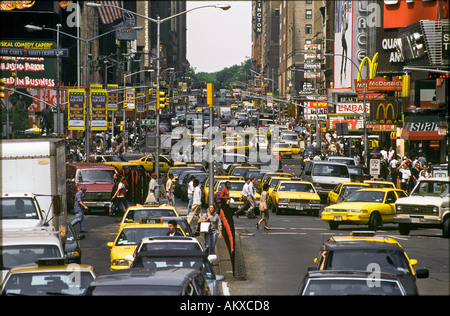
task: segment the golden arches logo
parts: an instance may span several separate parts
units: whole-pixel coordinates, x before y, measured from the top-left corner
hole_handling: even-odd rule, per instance
[[[364,64],[367,62],[369,67],[369,79],[374,79],[376,72],[378,64],[378,51],[374,56],[372,60],[368,57],[364,57],[360,64],[357,78],[357,82],[361,82],[361,75]]]
[[[395,123],[395,115],[396,115],[393,104],[391,103],[389,103],[385,105],[384,103],[380,103],[378,106],[375,119],[379,121],[382,124],[392,124],[394,121]],[[391,119],[388,119],[388,116],[389,110],[391,107]],[[383,119],[380,119],[380,110],[382,110],[383,115]]]

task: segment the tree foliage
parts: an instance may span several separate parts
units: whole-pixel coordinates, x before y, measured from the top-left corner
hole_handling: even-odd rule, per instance
[[[196,73],[193,68],[189,67],[186,72],[186,76],[190,77],[194,85],[200,88],[206,88],[206,83],[213,83],[216,91],[222,89],[231,89],[231,84],[236,82],[240,82],[245,83],[250,79],[251,59],[247,59],[239,65],[235,65],[228,67],[216,72],[210,73],[202,72]],[[242,86],[239,88],[243,88]]]

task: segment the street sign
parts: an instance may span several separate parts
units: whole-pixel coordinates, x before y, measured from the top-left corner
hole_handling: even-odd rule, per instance
[[[370,166],[369,171],[370,175],[376,176],[374,175],[380,175],[381,160],[379,159],[370,159]]]
[[[142,119],[141,121],[141,125],[144,126],[152,126],[156,125],[156,120],[154,119]]]
[[[63,58],[69,58],[69,48],[51,49],[34,49],[12,48],[8,48],[2,47],[0,50],[0,55],[4,56],[27,57],[37,57],[54,58],[58,57]]]

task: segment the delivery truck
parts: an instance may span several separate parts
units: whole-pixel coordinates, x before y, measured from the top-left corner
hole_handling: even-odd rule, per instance
[[[15,206],[10,209],[13,213],[8,215],[1,213],[1,220],[3,224],[13,217],[15,211],[20,223],[19,205],[23,207],[21,202],[26,206],[35,207],[41,215],[40,219],[36,222],[51,228],[58,232],[62,243],[65,244],[67,222],[66,183],[65,143],[62,139],[50,138],[40,139],[9,139],[0,141],[0,164],[1,172],[0,191],[1,205]],[[23,227],[29,226],[26,221],[28,219],[26,215],[23,219]],[[22,226],[16,220],[15,227]]]

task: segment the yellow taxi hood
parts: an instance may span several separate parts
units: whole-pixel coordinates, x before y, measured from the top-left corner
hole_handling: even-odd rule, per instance
[[[375,209],[384,203],[366,202],[343,202],[338,204],[334,204],[330,206],[325,207],[325,210],[330,209],[348,210],[349,209]]]
[[[301,199],[315,199],[319,198],[318,194],[317,193],[303,192],[297,192],[281,191],[277,191],[279,192],[275,192],[278,194],[278,198],[282,198]]]
[[[114,246],[111,251],[111,258],[117,259],[121,259],[125,258],[126,255],[132,255],[134,252],[137,246],[138,245],[126,245],[122,246]]]

